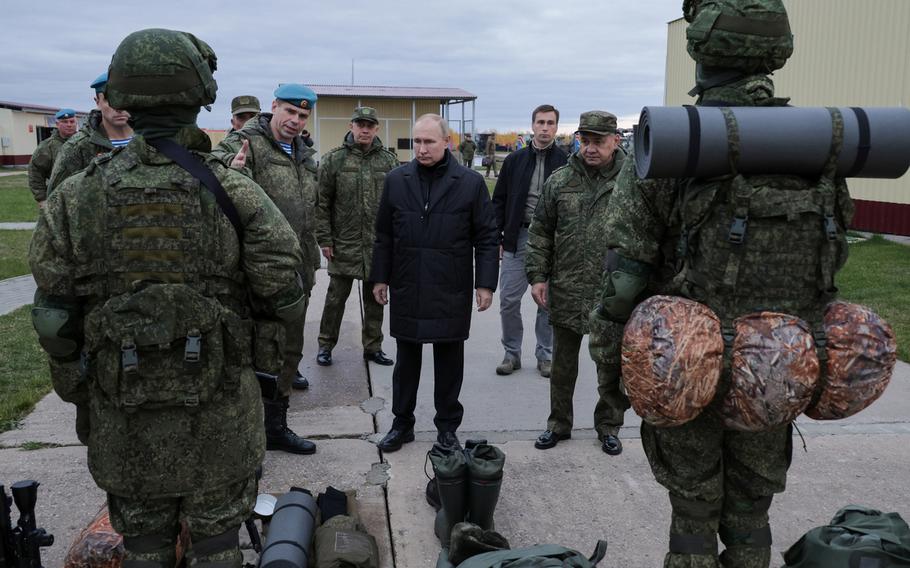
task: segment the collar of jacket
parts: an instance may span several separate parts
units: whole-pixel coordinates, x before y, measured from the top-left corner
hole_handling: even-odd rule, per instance
[[[158,165],[172,163],[172,160],[150,146],[142,135],[135,134],[130,142],[123,151],[135,156],[141,163]],[[211,151],[211,141],[208,135],[196,126],[182,128],[178,130],[173,140],[182,146],[195,153],[206,153]]]
[[[446,149],[443,158],[439,161],[431,166],[422,166],[415,158],[414,163],[417,165],[416,170],[418,175],[425,174],[430,174],[437,178],[443,176],[448,170],[451,162],[452,164],[451,155],[448,149]]]
[[[379,136],[375,136],[370,147],[369,147],[365,153],[360,146],[354,142],[352,132],[349,131],[345,136],[343,143],[344,146],[353,151],[362,153],[367,155],[383,148],[383,145]]]
[[[238,131],[243,135],[248,135],[261,136],[269,140],[273,147],[282,153],[282,155],[287,155],[273,134],[270,124],[273,113],[262,112],[256,115],[252,118]],[[293,154],[292,159],[298,164],[302,163],[317,152],[304,143],[302,136],[296,136],[292,142]]]

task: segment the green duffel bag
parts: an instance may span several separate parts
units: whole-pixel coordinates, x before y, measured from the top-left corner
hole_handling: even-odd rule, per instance
[[[338,515],[331,517],[315,530],[315,568],[379,568],[379,554],[377,544],[374,537],[366,532],[363,526],[352,517],[345,515]]]
[[[841,509],[827,526],[817,527],[809,531],[784,553],[785,566],[792,568],[910,568],[910,528],[898,513],[887,513],[855,505],[851,505]]]
[[[606,555],[607,544],[606,540],[599,540],[592,556],[588,557],[575,550],[558,545],[547,544],[515,549],[494,551],[473,556],[458,564],[457,568],[594,568]]]

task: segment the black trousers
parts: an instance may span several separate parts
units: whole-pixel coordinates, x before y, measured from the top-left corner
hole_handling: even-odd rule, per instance
[[[463,407],[458,400],[463,380],[464,360],[464,341],[433,343],[434,375],[434,401],[436,413],[433,421],[439,432],[450,431],[455,432],[460,425],[463,417]],[[423,344],[397,340],[397,353],[395,367],[393,373],[393,395],[392,408],[394,416],[393,428],[406,431],[414,428],[415,420],[414,413],[416,406],[422,360]]]

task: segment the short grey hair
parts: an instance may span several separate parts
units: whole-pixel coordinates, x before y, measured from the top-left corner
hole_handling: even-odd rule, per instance
[[[418,123],[425,121],[430,121],[439,126],[443,138],[448,138],[450,131],[446,120],[439,115],[434,113],[428,113],[420,116],[415,122],[415,128]]]

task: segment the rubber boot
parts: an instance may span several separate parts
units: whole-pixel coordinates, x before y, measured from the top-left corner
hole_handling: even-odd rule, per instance
[[[464,452],[461,448],[448,447],[435,443],[427,455],[431,463],[435,474],[441,508],[437,514],[435,525],[435,532],[444,549],[449,546],[451,531],[455,524],[464,521],[467,514],[467,466]]]
[[[466,450],[467,465],[469,481],[468,498],[468,520],[485,530],[494,530],[494,513],[499,497],[501,488],[505,455],[499,448],[485,443],[480,443]]]
[[[266,450],[278,450],[296,454],[313,454],[317,450],[314,443],[299,436],[287,427],[287,412],[289,405],[289,397],[280,397],[274,400],[263,397],[264,411],[264,419],[266,438]]]

